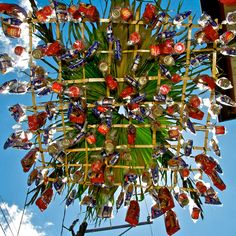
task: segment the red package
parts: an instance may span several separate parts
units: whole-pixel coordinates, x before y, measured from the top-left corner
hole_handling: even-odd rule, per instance
[[[47,118],[47,114],[44,110],[44,112],[37,113],[30,116],[28,116],[28,122],[29,130],[32,131],[36,131],[40,128],[46,123]]]
[[[174,211],[170,210],[165,214],[165,221],[166,231],[168,235],[172,235],[176,233],[176,232],[180,230],[180,226],[176,215]]]
[[[36,161],[37,153],[39,150],[38,148],[34,148],[32,149],[25,155],[21,161],[21,166],[22,164],[23,170],[24,172],[28,172],[35,162]]]
[[[140,208],[138,202],[134,200],[133,200],[129,202],[131,203],[130,204],[126,215],[125,221],[130,224],[130,225],[134,227],[138,225],[139,221],[140,212]]]
[[[39,208],[42,211],[46,210],[48,206],[51,201],[53,194],[53,189],[51,188],[46,189],[42,194],[41,197],[40,197],[36,200],[36,204]]]

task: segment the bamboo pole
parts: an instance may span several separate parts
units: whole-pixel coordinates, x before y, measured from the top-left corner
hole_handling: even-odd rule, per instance
[[[32,16],[32,12],[29,12],[29,48],[29,58],[30,76],[30,80],[31,82],[33,80],[33,76],[32,71],[34,65],[33,64],[32,49],[33,51],[33,31]],[[36,135],[37,135],[37,139],[39,147],[39,149],[41,157],[43,167],[45,166],[45,162],[44,153],[43,151],[41,138],[40,133],[37,132]],[[35,94],[34,89],[32,83],[30,83],[31,85],[31,93],[32,103],[33,107],[32,107],[35,114],[37,113],[37,103]]]

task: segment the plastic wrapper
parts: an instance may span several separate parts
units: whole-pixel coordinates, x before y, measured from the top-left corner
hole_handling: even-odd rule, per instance
[[[157,9],[155,5],[149,3],[147,4],[146,4],[144,12],[142,17],[145,22],[146,24],[147,22],[147,24],[152,22],[154,21],[157,14]]]
[[[220,36],[219,41],[222,45],[225,45],[232,41],[235,37],[236,35],[236,30],[229,30],[231,31],[227,31]]]
[[[42,112],[38,113],[28,116],[28,122],[29,130],[32,131],[36,131],[40,128],[46,123],[47,117],[47,113],[45,112]]]
[[[85,196],[84,196],[80,204],[83,205],[85,205],[89,207],[94,207],[96,204],[96,200],[93,196],[87,195]]]
[[[15,17],[20,18],[22,19],[27,17],[27,13],[24,8],[23,8],[16,4],[0,3],[0,13],[3,14],[4,14]]]
[[[4,53],[2,54],[0,54],[0,72],[3,74],[8,72],[10,68],[12,68],[13,67],[12,60],[8,55],[9,54]]]
[[[97,41],[95,41],[88,49],[85,54],[85,58],[84,56],[85,59],[92,57],[97,51],[101,43]]]
[[[222,104],[222,105],[236,107],[236,102],[232,100],[229,96],[220,94],[216,97],[216,101]]]
[[[128,144],[133,145],[135,144],[136,136],[136,130],[135,126],[131,124],[130,126],[129,124],[128,131]]]
[[[73,203],[75,198],[77,194],[77,192],[74,188],[69,194],[66,200],[66,205],[67,207]]]
[[[28,172],[35,162],[37,158],[39,151],[39,149],[38,148],[34,148],[30,150],[24,157],[21,161],[21,164],[24,172]]]
[[[166,187],[162,187],[159,189],[158,196],[160,203],[160,207],[162,211],[163,213],[164,211],[164,213],[173,208],[175,207],[174,202],[171,194],[168,188]]]
[[[109,89],[113,90],[117,89],[118,85],[118,83],[116,79],[114,78],[113,77],[113,76],[109,74],[109,75],[106,76],[105,79],[106,84]]]
[[[222,77],[218,79],[217,78],[216,85],[222,89],[226,90],[229,89],[233,88],[231,81],[225,77]]]
[[[24,105],[16,104],[14,105],[10,107],[9,106],[9,110],[11,114],[11,115],[14,119],[17,122],[21,122],[26,119],[26,115],[25,112],[26,110]]]
[[[99,19],[99,13],[96,7],[92,5],[83,3],[80,3],[79,6],[78,10],[84,18],[85,17],[88,21],[93,22],[97,22]]]
[[[113,209],[112,206],[105,205],[103,206],[99,209],[97,217],[98,216],[100,218],[105,219],[110,218],[112,217],[112,213]]]
[[[116,41],[115,39],[114,46],[114,58],[119,61],[121,61],[122,55],[122,51],[121,44],[119,39],[117,39]]]
[[[14,18],[8,18],[6,19],[2,19],[2,28],[4,33],[6,37],[15,38],[20,38],[21,34],[21,30],[20,26],[22,22],[18,19]]]
[[[153,20],[150,24],[151,25],[151,29],[160,28],[165,21],[166,13],[164,12],[160,12],[159,14],[155,16]]]
[[[35,14],[37,18],[40,22],[47,22],[53,17],[55,17],[55,12],[51,6],[45,6],[41,9],[37,10]]]
[[[154,219],[159,217],[165,213],[161,210],[160,205],[161,204],[157,203],[151,207],[151,218]]]
[[[210,145],[215,154],[215,155],[220,156],[221,156],[221,153],[217,142],[213,137],[210,141]]]
[[[198,86],[199,88],[203,89],[207,89],[214,90],[215,88],[215,80],[211,77],[207,75],[203,74],[198,76],[194,79],[194,81]]]
[[[125,200],[124,205],[126,206],[130,204],[130,201],[132,197],[134,189],[134,187],[133,183],[131,183],[126,187]]]
[[[30,140],[32,137],[32,133],[28,132],[26,132],[21,130],[16,132],[11,134],[11,135],[7,140],[4,145],[4,149],[11,147],[18,149],[29,150],[33,144]]]
[[[27,185],[30,186],[34,183],[32,182],[35,182],[37,178],[38,174],[38,170],[37,169],[33,169],[29,175],[27,181]]]
[[[120,13],[121,19],[125,21],[126,22],[127,22],[133,19],[133,14],[131,10],[129,8],[125,7],[126,8],[122,8]]]
[[[131,67],[131,71],[134,72],[136,72],[140,63],[141,59],[141,55],[139,54],[137,54],[134,59],[134,61]]]
[[[236,47],[222,47],[222,50],[220,51],[221,53],[222,54],[226,56],[229,56],[236,57]]]
[[[204,63],[204,61],[209,59],[209,56],[206,54],[201,54],[192,59],[191,60],[190,62],[191,66],[195,67],[200,65]]]
[[[124,201],[124,195],[125,195],[124,191],[121,191],[117,198],[116,203],[116,208],[117,210],[120,209],[120,208],[122,205]]]
[[[61,194],[64,188],[65,184],[63,181],[63,179],[59,177],[60,178],[58,178],[54,181],[53,185],[55,189],[59,195]]]
[[[130,34],[129,39],[128,43],[127,41],[128,46],[138,45],[141,44],[141,37],[139,33],[137,32],[132,32],[134,33]]]
[[[176,232],[180,230],[180,226],[176,215],[174,211],[170,210],[165,214],[165,221],[166,231],[168,235],[172,235],[176,233]]]
[[[46,189],[42,194],[36,201],[37,202],[35,202],[38,207],[42,212],[47,209],[48,206],[52,199],[53,195],[53,190],[50,186],[50,188]]]
[[[225,21],[222,22],[222,24],[227,24],[232,25],[236,23],[236,19],[235,21],[236,17],[236,11],[232,12],[227,13],[227,15]]]
[[[186,141],[183,146],[184,146],[184,155],[186,156],[190,156],[192,152],[193,144],[193,140],[189,140],[191,139],[187,140]]]
[[[191,15],[192,11],[191,10],[181,13],[177,14],[174,18],[173,23],[174,25],[181,26],[182,22]]]
[[[138,201],[136,201],[132,200],[131,202],[130,200],[130,204],[126,215],[125,221],[127,222],[133,227],[137,226],[139,222],[140,210],[140,209]]]
[[[165,31],[158,33],[156,37],[156,39],[167,39],[175,37],[177,32],[175,31]]]
[[[171,80],[172,78],[171,74],[167,68],[163,65],[160,64],[160,66],[159,64],[162,75],[166,77],[166,78]]]
[[[155,185],[158,183],[159,179],[159,168],[157,163],[153,163],[152,165],[151,163],[150,170],[150,171],[153,183]]]

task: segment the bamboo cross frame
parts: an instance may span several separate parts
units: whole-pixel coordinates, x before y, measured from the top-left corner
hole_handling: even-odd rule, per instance
[[[182,78],[182,96],[180,102],[174,102],[180,104],[180,112],[179,116],[180,124],[178,127],[181,132],[183,129],[182,124],[183,120],[184,106],[185,105],[187,82],[192,79],[189,72],[191,52],[199,53],[208,52],[212,55],[212,77],[216,79],[216,70],[217,52],[221,50],[215,42],[212,48],[196,50],[191,50],[192,30],[194,28],[199,28],[199,25],[193,24],[190,16],[188,23],[182,26],[188,28],[186,55],[186,70],[184,75]],[[41,159],[42,167],[37,168],[42,168],[65,167],[68,183],[75,183],[70,179],[69,167],[81,167],[85,168],[84,178],[81,183],[87,185],[91,185],[87,180],[88,171],[91,164],[89,160],[89,152],[94,151],[99,151],[103,149],[103,147],[89,147],[85,139],[85,148],[70,148],[65,151],[69,154],[75,152],[85,152],[85,163],[80,163],[74,164],[68,163],[68,157],[66,156],[64,164],[58,163],[52,167],[45,159],[44,154],[48,152],[48,150],[43,148],[41,139],[42,131],[37,132],[37,139],[41,153]],[[86,78],[86,74],[85,67],[83,67],[83,78],[74,80],[63,80],[62,75],[62,65],[60,60],[58,60],[58,77],[56,81],[63,83],[64,85],[77,84],[81,84],[85,85],[90,83],[105,82],[105,78]],[[208,146],[209,128],[211,128],[210,119],[210,114],[208,114],[205,125],[195,125],[196,131],[201,131],[205,133],[204,144],[203,146],[193,146],[193,150],[205,152],[211,151]],[[59,110],[62,122],[62,127],[56,129],[57,132],[63,132],[65,138],[68,131],[75,130],[71,127],[68,127],[65,120],[64,113],[68,106],[68,104],[63,103],[62,97],[59,95],[59,101],[55,101],[59,104]],[[33,36],[32,26],[39,21],[31,18],[29,21],[29,28],[30,49],[29,51],[30,57],[29,64],[31,69],[33,65],[32,52],[33,48],[32,44]],[[126,148],[139,149],[146,148],[155,149],[157,141],[156,138],[156,133],[154,130],[151,143],[147,145],[143,144],[135,145],[126,145]],[[113,53],[112,48],[112,44],[109,44],[109,49],[107,50],[97,51],[100,53],[107,54],[108,71],[110,72],[112,57]],[[38,105],[37,104],[34,92],[32,88],[32,107],[26,108],[35,112],[44,109],[44,106]],[[179,137],[176,144],[169,144],[165,147],[175,149],[178,157],[181,153],[181,137]],[[133,50],[123,50],[122,53],[133,53],[134,58],[138,53],[150,53],[150,50],[139,49],[136,45]],[[158,70],[157,76],[149,76],[148,81],[157,80],[157,86],[160,86],[162,80],[167,79],[162,76],[160,70]],[[135,31],[139,33],[139,26],[145,23],[137,19],[124,24],[131,24],[135,25]],[[57,40],[60,40],[60,23],[53,18],[50,22],[56,23],[56,32]],[[113,166],[107,165],[108,168],[121,169],[128,169],[132,167],[125,165],[115,165]],[[152,124],[135,124],[135,128],[150,128]],[[81,22],[81,27],[82,39],[85,39],[85,29],[84,25],[87,22]],[[172,189],[176,186],[176,180],[178,171],[174,170],[174,176],[175,180],[169,188]],[[112,127],[121,128],[127,128],[129,124],[113,124]],[[111,24],[110,19],[100,19],[100,22]],[[151,102],[143,102],[143,104],[160,104],[162,103],[153,101]],[[173,171],[171,168],[160,168],[161,171]],[[210,101],[214,101],[214,91],[212,91],[210,97]],[[120,83],[124,83],[124,78],[115,78]],[[131,168],[142,169],[146,169],[146,166],[139,166]],[[190,170],[202,173],[201,169],[195,168]],[[88,128],[96,128],[97,125],[88,124]],[[195,192],[195,189],[182,188],[187,191],[191,191]],[[118,149],[122,149],[125,145],[120,145],[115,147]],[[105,95],[109,96],[111,94],[108,88]],[[123,104],[121,103],[115,103],[115,108]],[[88,108],[94,107],[94,104],[87,104]],[[48,178],[48,181],[54,182],[55,178]],[[114,183],[115,186],[120,186],[124,183]],[[85,99],[87,102],[87,94],[85,90]],[[160,128],[168,128],[164,125],[161,125]],[[164,27],[171,24],[166,23]],[[141,77],[136,77],[136,79],[143,78]]]

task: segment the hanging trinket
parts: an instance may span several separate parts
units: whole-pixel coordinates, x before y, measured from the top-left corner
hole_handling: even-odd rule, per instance
[[[192,11],[191,10],[181,13],[177,14],[174,18],[173,23],[174,25],[181,26],[182,22],[191,15]]]
[[[210,141],[210,145],[212,148],[212,149],[217,156],[221,156],[221,153],[217,142],[213,137]]]
[[[119,61],[121,61],[122,57],[122,51],[121,44],[119,39],[117,39],[116,41],[115,39],[114,46],[114,58]]]
[[[148,24],[154,21],[157,14],[157,9],[155,5],[149,3],[147,4],[146,4],[144,12],[142,17],[145,22],[146,23]]]
[[[130,204],[126,215],[125,221],[127,222],[133,227],[137,226],[139,222],[140,210],[139,204],[138,201],[133,200],[129,202],[131,203]]]
[[[134,125],[130,124],[128,127],[128,144],[130,145],[134,145],[135,144],[136,136],[136,129]]]
[[[127,43],[128,46],[131,46],[136,45],[141,43],[141,37],[139,33],[137,32],[133,32],[129,37],[129,41]]]
[[[168,235],[172,235],[176,233],[176,232],[180,230],[180,228],[178,220],[176,215],[174,211],[173,210],[169,210],[165,215],[165,221],[166,231]]]
[[[42,127],[46,122],[47,118],[47,114],[45,111],[43,112],[38,113],[28,116],[28,122],[29,130],[32,131],[36,131]]]
[[[133,14],[129,8],[122,8],[120,12],[120,15],[123,21],[124,20],[126,22],[130,21],[131,19],[132,21],[133,15]]]
[[[109,75],[106,76],[105,79],[106,84],[109,89],[113,90],[117,89],[118,85],[118,83],[116,79],[114,78],[113,77],[113,76],[109,74]]]
[[[216,97],[216,101],[222,104],[223,105],[229,106],[236,107],[236,102],[232,100],[229,96],[220,94]]]
[[[133,183],[130,183],[126,188],[125,200],[124,205],[126,206],[130,204],[130,201],[132,197],[134,189],[134,187]]]
[[[37,202],[35,202],[38,207],[42,212],[47,209],[48,206],[52,199],[53,194],[53,190],[50,186],[50,188],[46,189],[42,194],[36,201]]]

